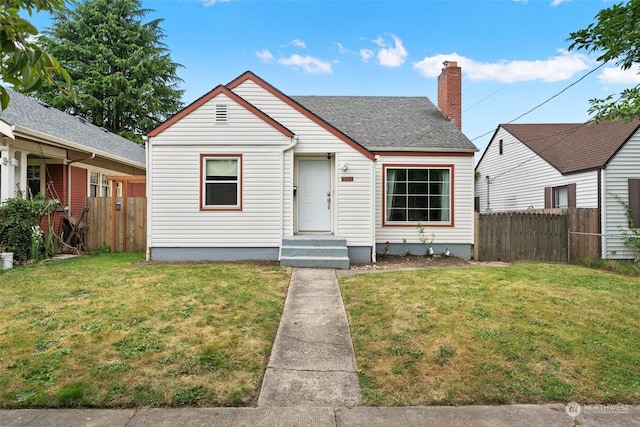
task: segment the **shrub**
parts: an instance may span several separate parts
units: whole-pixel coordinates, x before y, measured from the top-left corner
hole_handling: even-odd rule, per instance
[[[41,199],[26,200],[21,198],[13,198],[5,201],[0,207],[0,244],[5,252],[13,252],[15,262],[23,262],[33,257],[38,257],[40,254],[32,254],[34,227],[38,226],[43,215],[48,214],[51,208],[47,205],[43,203]]]

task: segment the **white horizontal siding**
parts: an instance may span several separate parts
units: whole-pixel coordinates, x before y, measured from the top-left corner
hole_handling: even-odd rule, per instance
[[[279,247],[282,234],[283,166],[282,149],[291,143],[291,139],[226,96],[221,94],[190,113],[155,137],[150,138],[148,178],[150,188],[148,238],[150,247]],[[242,154],[242,211],[200,211],[200,159],[202,154]],[[219,103],[228,104],[228,124],[215,125],[215,106]]]
[[[628,178],[640,179],[640,136],[636,133],[619,151],[609,163],[604,171],[604,186],[605,190],[603,195],[605,208],[603,213],[604,223],[604,233],[613,236],[622,234],[623,230],[628,230],[627,220],[625,214],[625,210],[618,198],[628,204]],[[603,245],[603,256],[607,258],[620,259],[629,259],[634,257],[632,251],[622,245],[619,238],[607,238]]]
[[[337,235],[346,237],[350,246],[372,246],[373,215],[372,211],[372,162],[353,150],[349,150],[336,155],[336,174],[335,178],[338,208],[335,230]],[[348,171],[343,171],[340,167],[344,164],[348,164]],[[342,177],[353,178],[353,181],[342,181]]]
[[[335,234],[346,238],[348,246],[372,246],[372,205],[371,160],[355,149],[301,113],[250,80],[246,80],[233,91],[244,98],[295,133],[298,137],[298,142],[293,150],[295,156],[300,157],[322,153],[334,153],[333,184],[334,196],[337,206],[333,219]],[[355,178],[350,182],[341,182],[342,175]],[[347,162],[350,168],[345,172],[340,170],[340,166]]]
[[[153,175],[153,196],[151,204],[153,219],[151,226],[151,247],[279,247],[281,236],[281,190],[282,174],[280,164],[280,150],[255,147],[242,153],[242,211],[200,211],[200,155],[202,151],[197,147],[182,147],[178,150],[171,146],[155,146],[152,153]],[[215,151],[209,147],[207,153],[227,153],[227,149]]]
[[[401,157],[397,156],[381,156],[378,160],[376,170],[376,242],[381,243],[388,241],[392,243],[402,243],[404,238],[409,243],[421,243],[418,235],[416,226],[383,226],[383,207],[382,198],[383,180],[382,173],[385,164],[430,165],[454,165],[454,181],[452,191],[453,196],[454,222],[454,227],[442,226],[425,227],[429,234],[435,234],[434,244],[473,244],[474,236],[473,228],[474,224],[473,201],[474,194],[473,183],[473,157],[451,156],[420,157],[412,156]]]
[[[219,94],[166,129],[153,139],[154,146],[168,144],[191,145],[205,145],[220,144],[240,146],[255,145],[283,144],[284,135],[260,118],[242,106],[236,103],[224,94]],[[215,124],[215,104],[228,104],[228,124]]]
[[[545,208],[544,191],[545,187],[554,187],[576,183],[576,207],[583,208],[598,208],[598,171],[589,171],[563,175],[556,169],[508,132],[501,127],[488,146],[476,169],[480,173],[480,177],[475,180],[475,195],[479,197],[480,203],[480,212],[485,212],[487,208],[487,191],[489,195],[490,208],[494,212],[515,210],[540,209]],[[503,139],[503,155],[499,154],[499,139]],[[488,190],[486,176],[491,178]]]

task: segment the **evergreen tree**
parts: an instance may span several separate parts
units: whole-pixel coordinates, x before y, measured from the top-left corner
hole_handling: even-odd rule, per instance
[[[152,10],[141,8],[141,0],[84,0],[68,13],[55,13],[52,26],[41,40],[42,46],[59,60],[73,80],[76,102],[50,88],[43,88],[38,91],[38,97],[54,107],[85,118],[98,126],[137,142],[143,142],[141,137],[182,107],[181,97],[183,92],[179,87],[181,80],[177,75],[179,64],[172,62],[168,49],[161,41],[165,35],[160,26],[162,19],[156,19],[144,24],[141,20]]]

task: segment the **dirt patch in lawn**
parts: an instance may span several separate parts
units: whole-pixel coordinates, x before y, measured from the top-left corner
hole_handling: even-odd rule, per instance
[[[406,255],[390,255],[382,256],[378,255],[376,263],[352,263],[348,270],[337,270],[339,275],[343,275],[358,274],[366,272],[374,272],[405,269],[408,270],[414,269],[433,268],[460,267],[464,267],[474,265],[473,263],[458,257],[438,255],[430,256]]]

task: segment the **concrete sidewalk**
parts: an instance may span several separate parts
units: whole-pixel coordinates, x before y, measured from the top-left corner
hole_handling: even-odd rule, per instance
[[[334,269],[323,269],[295,268],[292,275],[284,308],[279,327],[265,374],[258,402],[259,407],[321,406],[325,407],[348,406],[360,403],[361,397],[356,368],[355,356],[352,344],[348,322],[336,275]]]
[[[378,427],[430,427],[456,426],[503,427],[524,426],[538,427],[602,427],[640,427],[640,406],[617,407],[613,409],[583,410],[575,419],[566,413],[563,404],[547,405],[468,406],[462,407],[408,407],[386,408],[365,407],[347,408],[317,407],[298,407],[280,408],[274,407],[252,408],[209,408],[102,410],[85,409],[81,410],[58,410],[54,409],[32,410],[0,410],[0,427],[28,426],[33,427],[177,427],[217,426],[222,427],[251,426],[271,426],[350,427],[355,426]]]

